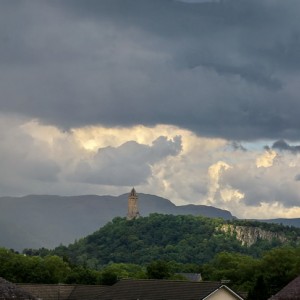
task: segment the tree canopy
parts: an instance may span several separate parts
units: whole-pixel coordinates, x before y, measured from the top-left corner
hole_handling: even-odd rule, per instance
[[[60,246],[50,253],[60,256],[66,256],[73,263],[84,265],[91,268],[100,268],[109,263],[122,263],[145,264],[149,263],[154,260],[159,260],[174,261],[185,264],[190,263],[203,264],[210,261],[217,253],[224,252],[246,254],[255,257],[259,257],[266,251],[278,246],[282,245],[282,241],[274,240],[269,241],[260,239],[251,247],[243,246],[241,242],[234,235],[223,232],[218,229],[226,222],[234,225],[255,226],[273,232],[279,232],[287,237],[286,243],[297,245],[297,238],[300,234],[300,229],[291,228],[279,225],[248,221],[225,221],[222,219],[207,218],[199,216],[179,216],[169,215],[153,214],[148,217],[142,218],[129,221],[124,218],[116,218],[94,233],[68,246]]]

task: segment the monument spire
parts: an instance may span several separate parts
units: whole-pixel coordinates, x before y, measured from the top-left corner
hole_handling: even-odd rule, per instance
[[[135,187],[133,187],[128,197],[128,207],[127,220],[130,220],[139,218],[140,216],[138,208],[138,196],[134,188]]]

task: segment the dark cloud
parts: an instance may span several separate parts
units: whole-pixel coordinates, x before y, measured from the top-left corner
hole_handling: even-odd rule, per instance
[[[235,150],[239,150],[245,152],[248,150],[242,145],[243,144],[236,141],[232,141],[234,142],[230,142],[232,143],[230,144],[233,149]]]
[[[48,148],[44,143],[40,143],[24,132],[20,125],[20,121],[13,120],[0,114],[0,154],[1,158],[0,165],[0,184],[1,196],[12,195],[17,195],[38,192],[45,193],[47,187],[57,183],[61,172],[61,168],[58,162],[52,157]]]
[[[151,175],[151,166],[169,156],[175,156],[180,152],[182,147],[181,142],[181,137],[177,136],[172,140],[168,140],[166,137],[162,136],[153,141],[151,146],[140,144],[134,141],[127,142],[116,148],[112,147],[101,148],[92,160],[85,160],[78,163],[74,172],[69,177],[70,180],[95,184],[125,186],[139,185],[145,183]]]
[[[29,1],[5,0],[0,2],[0,88],[1,92],[0,111],[7,113],[17,113],[66,128],[83,126],[97,123],[112,126],[171,124],[187,128],[201,135],[223,137],[233,139],[283,138],[298,139],[300,129],[298,90],[300,59],[299,1],[261,0],[185,1],[161,0],[64,0],[35,0]]]
[[[283,151],[288,151],[295,154],[299,152],[300,152],[300,146],[293,146],[289,145],[286,141],[282,140],[277,140],[279,141],[274,142],[272,146],[273,149]]]

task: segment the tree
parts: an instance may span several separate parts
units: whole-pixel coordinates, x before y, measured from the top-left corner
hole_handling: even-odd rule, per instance
[[[270,296],[268,287],[262,275],[260,275],[257,279],[255,284],[253,288],[249,292],[247,300],[265,300],[269,298],[269,296]]]
[[[72,284],[87,284],[89,285],[98,284],[101,282],[100,277],[100,272],[98,271],[88,269],[81,266],[74,266],[71,271],[65,280],[65,283]]]
[[[68,263],[64,262],[62,258],[57,256],[46,256],[43,261],[43,265],[45,269],[47,269],[50,274],[52,283],[63,283],[70,271],[70,268]]]
[[[166,279],[170,278],[171,275],[170,268],[167,262],[166,261],[158,260],[159,261],[154,261],[150,263],[147,267],[147,274],[148,278],[155,279]]]
[[[107,270],[108,271],[104,271],[101,276],[101,284],[107,285],[111,285],[115,284],[118,280],[118,276],[115,272]]]

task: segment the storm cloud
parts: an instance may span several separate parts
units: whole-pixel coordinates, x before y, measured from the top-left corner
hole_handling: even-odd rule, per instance
[[[6,0],[0,2],[0,41],[0,85],[1,93],[0,110],[7,113],[18,114],[67,129],[96,124],[108,126],[121,126],[170,124],[191,130],[199,135],[242,140],[253,140],[263,138],[296,140],[299,136],[300,126],[298,92],[300,61],[299,1],[292,0],[282,1],[254,0],[190,1],[156,0],[85,0],[38,0],[26,1]]]
[[[244,217],[299,216],[300,212],[300,155],[300,104],[299,97],[300,67],[300,2],[295,0],[143,0],[33,0],[29,1],[3,0],[0,4],[0,151],[1,158],[0,195],[49,194],[122,194],[134,185],[138,191],[160,195],[180,204],[193,203],[212,205],[231,210],[234,215]]]
[[[300,146],[298,145],[293,146],[289,145],[286,141],[282,140],[278,140],[273,144],[272,148],[281,151],[288,151],[295,154],[300,152]]]

